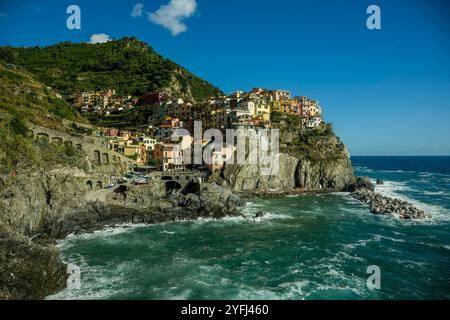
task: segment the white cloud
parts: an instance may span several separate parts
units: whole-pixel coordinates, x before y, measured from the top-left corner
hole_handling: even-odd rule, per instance
[[[133,9],[131,15],[133,17],[142,17],[142,14],[144,7],[143,3],[136,3],[133,7]]]
[[[169,4],[161,6],[156,12],[148,14],[149,20],[154,23],[162,26],[166,28],[175,36],[183,32],[187,31],[187,26],[181,21],[185,18],[191,17],[195,13],[197,6],[196,0],[171,0]]]
[[[105,43],[112,40],[109,35],[102,33],[100,34],[95,34],[91,35],[89,43],[91,44],[104,43]]]

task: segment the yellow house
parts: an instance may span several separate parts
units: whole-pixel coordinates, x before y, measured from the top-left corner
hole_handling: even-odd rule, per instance
[[[255,101],[255,111],[253,115],[253,116],[257,116],[265,114],[268,114],[270,119],[270,113],[271,111],[270,104],[267,103],[264,99],[260,99]]]
[[[316,117],[321,115],[321,110],[316,101],[312,101],[310,104],[310,116],[312,117]]]
[[[253,117],[254,120],[267,121],[271,122],[270,121],[271,114],[269,113],[264,113],[257,115]]]
[[[281,112],[281,101],[279,100],[277,101],[272,101],[271,104],[271,112]]]
[[[147,152],[145,144],[140,144],[142,145],[126,145],[123,147],[123,151],[124,155],[135,160],[139,163],[142,164],[146,164],[147,158]]]
[[[126,145],[124,146],[123,147],[123,153],[125,156],[133,158],[134,157],[140,154],[141,147],[137,145]]]

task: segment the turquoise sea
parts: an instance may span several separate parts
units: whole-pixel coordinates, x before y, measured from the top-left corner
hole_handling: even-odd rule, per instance
[[[450,299],[450,157],[353,157],[352,161],[357,175],[366,175],[373,179],[382,178],[386,183],[376,189],[383,194],[405,199],[432,214],[433,218],[426,221],[402,221],[392,216],[379,216],[371,214],[366,206],[354,200],[347,194],[307,195],[249,202],[242,211],[244,217],[228,218],[216,221],[208,220],[147,226],[126,226],[108,229],[88,235],[72,236],[59,243],[64,260],[81,271],[81,287],[77,289],[66,289],[48,299]],[[371,290],[366,286],[369,265],[378,265],[381,271],[381,290]],[[254,219],[255,212],[266,211],[265,217]]]

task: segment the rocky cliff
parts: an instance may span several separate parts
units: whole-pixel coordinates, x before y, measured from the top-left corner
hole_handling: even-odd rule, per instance
[[[297,158],[288,154],[282,153],[279,156],[279,172],[275,175],[262,175],[263,168],[258,165],[246,165],[242,166],[234,165],[226,165],[221,173],[226,185],[230,186],[234,191],[253,192],[265,192],[269,191],[286,192],[298,188],[308,191],[344,191],[351,187],[355,180],[350,160],[346,158],[330,161],[314,161],[303,158]]]
[[[63,238],[70,234],[86,233],[101,229],[106,226],[127,223],[156,223],[168,221],[193,220],[201,217],[216,218],[236,214],[238,206],[243,205],[242,201],[229,190],[214,184],[204,183],[200,184],[192,183],[180,190],[170,190],[165,181],[154,179],[146,186],[136,186],[130,185],[122,192],[115,192],[111,189],[95,188],[95,181],[103,177],[96,172],[86,173],[82,170],[61,167],[50,171],[38,171],[14,177],[3,176],[0,180],[0,299],[40,299],[65,287],[68,275],[66,266],[60,259],[54,240]],[[86,182],[94,182],[93,191],[92,184]]]
[[[67,275],[67,266],[60,260],[58,250],[53,245],[32,243],[29,238],[19,233],[11,231],[11,229],[0,224],[0,299],[42,299],[50,294],[61,290],[66,287]]]
[[[353,171],[349,155],[344,145],[331,129],[331,125],[326,124],[315,130],[304,130],[296,118],[284,115],[274,126],[280,130],[280,156],[272,158],[272,168],[277,162],[280,168],[276,174],[264,175],[262,165],[240,165],[226,164],[220,174],[223,185],[229,186],[235,191],[252,192],[256,193],[269,191],[286,192],[295,189],[302,189],[306,191],[342,191],[351,189],[356,180]]]

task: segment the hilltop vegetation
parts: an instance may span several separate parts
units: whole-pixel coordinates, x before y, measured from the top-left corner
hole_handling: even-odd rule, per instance
[[[271,120],[274,127],[280,129],[280,152],[285,153],[297,158],[302,158],[314,161],[334,161],[349,158],[345,146],[339,138],[334,133],[331,123],[322,123],[319,127],[312,130],[304,130],[301,124],[301,118],[297,116],[274,112],[271,116]]]
[[[134,38],[125,38],[101,44],[75,43],[66,42],[46,47],[32,47],[26,48],[0,47],[0,61],[20,65],[37,76],[40,81],[66,95],[71,95],[74,91],[99,90],[109,88],[116,89],[118,94],[128,94],[139,96],[146,92],[154,90],[165,89],[170,93],[188,100],[200,100],[222,93],[219,89],[199,78],[180,66],[156,53],[150,46]]]

